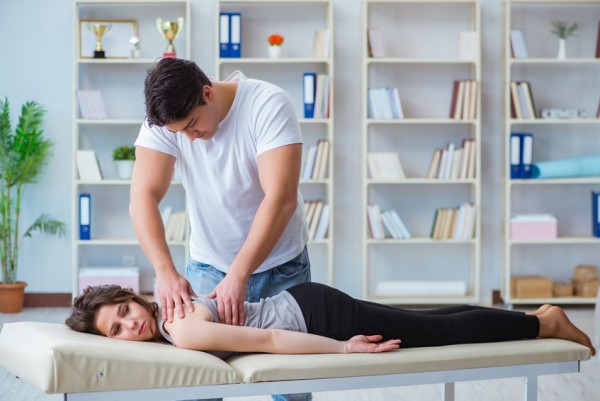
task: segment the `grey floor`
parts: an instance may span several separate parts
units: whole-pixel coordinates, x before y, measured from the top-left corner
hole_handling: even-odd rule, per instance
[[[600,361],[595,358],[582,364],[582,372],[578,374],[555,375],[541,377],[539,381],[539,390],[538,397],[540,401],[600,401]],[[439,400],[441,396],[441,387],[437,385],[422,385],[417,386],[382,389],[345,391],[316,393],[313,397],[314,401],[369,400],[377,401],[398,400]],[[460,383],[456,384],[456,401],[509,401],[522,399],[522,383],[520,379],[503,379],[499,380]],[[0,401],[57,401],[63,398],[59,395],[48,395],[36,388],[16,378],[7,371],[0,368]],[[5,323],[23,321],[63,322],[69,311],[67,308],[30,308],[18,314],[0,314],[0,327]],[[573,322],[591,336],[595,334],[595,324],[593,308],[566,308],[567,313]],[[268,401],[271,397],[241,397],[230,400],[232,401]]]

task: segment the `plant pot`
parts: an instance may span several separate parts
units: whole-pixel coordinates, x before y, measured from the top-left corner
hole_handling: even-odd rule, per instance
[[[22,311],[24,300],[24,291],[27,283],[21,281],[11,284],[0,283],[0,313],[17,313]]]
[[[277,45],[273,46],[269,46],[268,49],[269,57],[273,59],[277,59],[281,57],[282,53],[282,46],[278,46]]]
[[[126,180],[131,179],[134,163],[134,161],[130,160],[116,160],[118,161],[114,161],[116,165],[118,178]]]

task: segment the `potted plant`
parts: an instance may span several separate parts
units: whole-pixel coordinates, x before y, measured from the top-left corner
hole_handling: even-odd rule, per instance
[[[552,22],[553,30],[550,32],[558,36],[559,40],[559,46],[558,59],[566,59],[566,39],[571,36],[573,36],[578,29],[578,24],[574,23],[570,25],[563,21],[553,20]]]
[[[270,57],[275,59],[276,58],[280,58],[282,53],[282,45],[284,41],[284,37],[278,34],[272,34],[268,37],[269,49],[268,47],[269,55]]]
[[[42,123],[45,112],[41,105],[34,101],[26,102],[22,107],[20,116],[14,132],[11,126],[9,101],[5,99],[0,101],[0,260],[2,267],[2,281],[0,285],[0,312],[11,313],[22,310],[26,283],[17,280],[17,273],[19,265],[19,254],[21,241],[37,232],[47,234],[62,236],[66,235],[66,225],[42,213],[27,229],[22,230],[21,221],[21,206],[25,185],[37,182],[52,153],[53,143],[43,137]]]
[[[128,146],[119,146],[113,149],[112,156],[113,160],[116,164],[118,177],[121,179],[131,179],[134,164],[135,160],[135,147],[127,145]]]

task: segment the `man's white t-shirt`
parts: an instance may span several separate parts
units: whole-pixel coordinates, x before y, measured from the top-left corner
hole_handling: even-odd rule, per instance
[[[222,271],[226,272],[245,241],[258,208],[264,196],[259,178],[257,160],[258,155],[278,147],[303,142],[298,122],[291,99],[287,93],[280,88],[267,82],[247,78],[237,70],[225,81],[238,81],[238,88],[229,113],[219,125],[216,134],[209,140],[198,139],[191,142],[182,134],[169,132],[167,128],[143,124],[135,145],[159,151],[177,158],[176,165],[185,189],[191,226],[190,255],[194,260],[209,264]],[[309,239],[302,196],[298,190],[298,205],[279,241],[265,261],[259,266],[255,273],[270,269],[288,261],[300,254]]]

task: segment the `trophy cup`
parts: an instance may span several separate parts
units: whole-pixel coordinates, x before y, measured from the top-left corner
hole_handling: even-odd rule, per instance
[[[184,22],[183,17],[179,17],[176,21],[163,21],[160,17],[156,21],[157,27],[162,36],[168,41],[167,51],[163,53],[163,57],[168,58],[176,58],[176,52],[173,43],[174,39],[176,39],[179,33],[183,26]]]
[[[102,39],[103,35],[111,29],[112,24],[95,23],[91,24],[88,24],[88,29],[93,32],[97,39],[93,58],[105,58],[105,52],[102,46]]]

